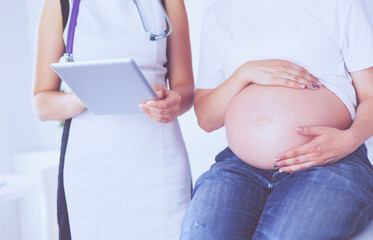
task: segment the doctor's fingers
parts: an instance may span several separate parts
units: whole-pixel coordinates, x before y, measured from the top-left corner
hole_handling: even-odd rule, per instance
[[[162,109],[166,109],[171,108],[175,106],[180,105],[181,101],[181,97],[180,99],[176,97],[170,96],[163,100],[153,101],[148,101],[147,104],[148,105],[154,108]]]
[[[162,123],[166,123],[170,122],[176,118],[178,114],[177,113],[177,112],[161,115],[163,114],[157,114],[153,113],[148,110],[144,112],[148,117],[155,121]]]
[[[151,118],[156,121],[159,122],[163,123],[167,123],[173,121],[177,116],[177,114],[160,115],[152,114]]]
[[[175,105],[169,108],[164,109],[160,108],[153,107],[147,104],[140,104],[139,106],[140,110],[147,114],[152,115],[168,115],[172,114],[177,115],[179,111],[180,107],[180,105]]]
[[[179,105],[175,105],[173,106],[165,109],[153,107],[149,107],[149,111],[153,114],[158,115],[162,115],[177,114],[179,110]]]
[[[154,114],[148,109],[150,108],[144,109],[139,108],[146,114],[146,116],[153,120],[157,122],[163,123],[167,123],[172,121],[172,120],[176,118],[177,114],[162,115],[158,114]]]

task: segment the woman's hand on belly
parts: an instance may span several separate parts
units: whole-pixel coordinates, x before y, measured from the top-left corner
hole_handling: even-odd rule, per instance
[[[153,88],[159,99],[160,100],[154,101],[149,101],[145,104],[143,103],[139,105],[140,110],[144,112],[148,117],[155,121],[162,123],[168,123],[174,120],[178,116],[181,104],[182,98],[177,92],[169,90],[166,88],[158,84],[153,84]]]
[[[251,84],[258,86],[269,86],[274,87],[278,86],[285,87],[288,89],[319,89],[322,85],[315,77],[302,67],[285,60],[262,60],[258,61],[248,61],[236,70],[232,76],[216,88],[214,89],[197,89],[194,104],[194,109],[198,119],[198,123],[201,128],[208,132],[213,131],[222,127],[225,125],[225,116],[229,105],[236,95],[243,91]]]
[[[354,151],[358,146],[353,136],[346,130],[341,130],[329,127],[301,127],[296,129],[299,135],[312,136],[315,138],[307,143],[284,152],[276,156],[274,162],[274,168],[279,168],[279,172],[295,172],[307,168],[329,164],[336,162]]]
[[[237,70],[235,74],[239,75],[238,79],[241,79],[246,82],[261,85],[281,86],[298,89],[302,89],[306,88],[311,89],[316,89],[321,87],[322,83],[317,80],[314,76],[305,69],[299,66],[288,61],[275,59],[273,60],[249,61],[244,64]]]

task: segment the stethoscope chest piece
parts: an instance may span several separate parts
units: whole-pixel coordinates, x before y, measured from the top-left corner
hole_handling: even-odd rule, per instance
[[[59,63],[64,63],[73,62],[73,57],[72,53],[64,53],[62,57],[59,59]]]

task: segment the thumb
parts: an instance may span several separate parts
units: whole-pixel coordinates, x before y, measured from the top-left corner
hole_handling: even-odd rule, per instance
[[[152,88],[158,98],[161,99],[164,97],[165,92],[167,89],[160,84],[152,84]]]
[[[162,99],[164,95],[163,91],[156,91],[156,94],[159,99]]]
[[[164,91],[166,88],[160,84],[156,83],[152,84],[151,86],[154,92],[160,91]]]
[[[304,127],[297,127],[296,130],[300,135],[312,136],[316,136],[320,135],[324,133],[326,128],[324,127],[308,127],[302,126]]]

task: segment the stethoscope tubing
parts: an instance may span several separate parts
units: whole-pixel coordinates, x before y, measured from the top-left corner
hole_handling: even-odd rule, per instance
[[[139,13],[144,30],[149,36],[151,41],[153,41],[161,39],[169,36],[171,33],[173,29],[172,23],[171,22],[164,8],[162,7],[163,14],[167,23],[168,27],[162,34],[154,34],[152,33],[148,30],[144,20],[144,17],[140,8],[137,2],[137,0],[133,0],[134,3]],[[159,1],[161,0],[156,0]]]
[[[70,22],[68,28],[68,32],[66,46],[64,55],[61,57],[60,62],[73,62],[73,45],[75,34],[75,30],[77,23],[77,19],[79,12],[80,0],[74,0],[72,9],[71,13]],[[139,13],[144,30],[149,36],[151,41],[153,41],[168,37],[171,33],[173,28],[170,20],[165,10],[162,6],[162,10],[166,21],[168,26],[166,30],[161,34],[154,34],[150,32],[147,28],[142,12],[137,2],[137,0],[133,0],[134,3]],[[159,1],[161,0],[156,0]]]

